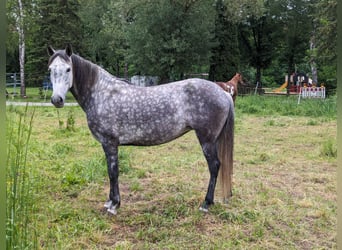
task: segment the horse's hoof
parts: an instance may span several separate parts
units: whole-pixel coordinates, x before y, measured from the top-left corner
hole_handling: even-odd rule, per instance
[[[208,208],[205,208],[201,206],[199,209],[201,212],[208,213]]]
[[[210,204],[207,203],[209,202],[204,201],[200,207],[199,210],[205,213],[207,213],[209,210]]]
[[[110,208],[112,207],[112,202],[113,201],[109,200],[105,202],[104,207],[109,209]]]
[[[116,215],[117,213],[118,204],[113,205],[113,202],[110,200],[109,200],[105,202],[104,207],[107,208],[107,212],[108,212],[113,215]]]
[[[108,208],[107,211],[108,212],[113,215],[116,215],[117,213],[116,206],[111,207],[113,208]]]

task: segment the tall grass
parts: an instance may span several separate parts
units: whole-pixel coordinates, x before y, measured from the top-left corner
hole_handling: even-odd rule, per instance
[[[320,99],[302,99],[300,104],[297,104],[298,97],[290,96],[266,96],[252,95],[250,96],[238,97],[236,104],[236,108],[237,112],[245,113],[249,114],[266,115],[274,115],[295,116],[322,117],[335,119],[337,114],[336,107],[336,96],[332,96],[324,100]]]
[[[31,215],[31,211],[33,203],[32,194],[32,188],[33,184],[30,177],[30,172],[27,168],[27,158],[30,138],[32,131],[32,124],[34,115],[34,111],[29,115],[27,106],[23,112],[14,108],[7,112],[7,122],[8,126],[7,133],[7,160],[6,164],[7,168],[7,198],[6,231],[6,241],[7,249],[37,249],[37,238],[35,234],[35,229],[30,225]]]

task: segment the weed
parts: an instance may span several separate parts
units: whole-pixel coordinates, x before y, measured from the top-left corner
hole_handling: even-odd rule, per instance
[[[54,153],[58,155],[58,157],[62,157],[66,155],[74,150],[71,145],[66,144],[62,143],[57,143],[53,145],[52,149]]]
[[[272,118],[272,120],[268,120],[265,125],[270,126],[275,126],[275,122]]]
[[[142,179],[146,177],[147,175],[146,174],[146,170],[143,169],[139,169],[136,171],[136,175],[138,179]]]
[[[40,99],[44,99],[45,97],[44,92],[42,87],[39,87],[38,90],[38,95]]]
[[[62,129],[64,125],[64,122],[61,120],[60,115],[59,109],[56,109],[58,118],[58,121],[59,129]]]
[[[68,116],[66,124],[66,129],[70,131],[74,132],[76,131],[75,127],[75,123],[74,114],[72,109],[70,109],[68,113]]]
[[[315,126],[319,124],[320,123],[316,120],[314,120],[312,119],[308,121],[307,124],[309,126]]]
[[[326,141],[325,141],[322,146],[321,149],[320,156],[324,157],[333,158],[337,158],[337,148],[335,143],[330,139]]]
[[[130,162],[130,156],[128,148],[126,148],[120,147],[118,156],[119,160],[119,168],[120,174],[127,174],[131,172],[132,170]]]
[[[130,188],[131,191],[134,192],[142,191],[143,190],[139,182],[137,181],[135,181],[131,183]]]
[[[27,105],[26,108],[23,112],[19,112],[19,110],[15,109],[8,113],[7,122],[8,120],[7,163],[7,210],[6,233],[6,241],[7,249],[38,249],[36,230],[32,226],[31,222],[32,218],[32,212],[30,207],[32,207],[34,202],[33,197],[33,181],[30,172],[27,168],[27,159],[29,147],[29,143],[32,131],[32,124],[34,116],[34,110],[32,113],[30,118]]]
[[[259,156],[259,158],[261,162],[265,162],[269,160],[270,158],[270,156],[266,153],[261,153]]]

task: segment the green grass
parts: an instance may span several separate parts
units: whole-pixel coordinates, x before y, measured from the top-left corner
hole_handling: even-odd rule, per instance
[[[9,93],[9,95],[7,99],[8,101],[23,102],[50,102],[50,99],[52,94],[52,90],[48,90],[47,92],[41,91],[43,90],[38,87],[27,87],[26,90],[26,98],[22,98],[20,95],[20,87],[16,87],[16,94],[13,94],[13,88],[6,88],[6,89]],[[75,102],[75,99],[69,91],[66,97],[66,102]]]
[[[205,195],[209,178],[208,169],[195,135],[191,132],[172,142],[155,147],[120,147],[119,153],[120,173],[121,208],[116,216],[108,215],[103,205],[108,196],[109,186],[106,163],[101,146],[90,134],[84,114],[79,107],[66,107],[58,111],[51,107],[36,107],[27,155],[26,169],[30,174],[30,205],[28,227],[36,229],[38,249],[332,249],[336,248],[336,168],[336,114],[319,111],[320,115],[312,116],[306,101],[300,104],[302,111],[295,111],[294,115],[285,115],[280,107],[297,107],[296,99],[275,99],[251,97],[237,98],[236,116],[233,196],[228,205],[220,203],[220,189],[216,194],[216,203],[206,215],[198,210]],[[25,108],[11,106],[6,109],[9,116],[24,112]],[[263,107],[256,114],[246,110],[254,105]],[[29,119],[34,111],[30,106],[25,116]]]
[[[298,96],[265,96],[251,95],[253,96],[238,97],[236,108],[239,112],[248,114],[267,115],[274,115],[297,116],[320,117],[325,117],[329,118],[336,119],[336,96],[332,96],[328,98],[324,99],[302,99],[300,104],[297,104]]]

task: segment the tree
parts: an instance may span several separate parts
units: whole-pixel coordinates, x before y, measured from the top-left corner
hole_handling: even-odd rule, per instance
[[[116,76],[120,76],[125,63],[125,53],[127,48],[126,39],[123,28],[126,16],[125,11],[126,5],[124,5],[124,1],[106,1],[84,0],[84,1],[80,10],[80,17],[83,25],[82,29],[83,33],[83,41],[85,53],[85,56],[105,68]]]
[[[328,1],[316,1],[314,8],[316,10],[314,18],[314,22],[317,27],[316,32],[316,45],[317,57],[318,73],[322,82],[327,86],[327,88],[332,90],[336,89],[337,83],[336,77],[337,47],[337,0],[332,0]]]
[[[250,59],[250,65],[256,69],[256,75],[255,79],[260,85],[258,86],[262,87],[261,74],[262,69],[266,69],[270,64],[274,55],[273,51],[275,46],[275,45],[272,41],[273,28],[269,16],[265,14],[265,15],[261,17],[257,17],[253,16],[249,17],[244,27],[245,32],[241,32],[242,39],[241,40],[245,44],[241,45],[246,49],[244,54]],[[248,55],[245,54],[247,51]]]
[[[25,75],[25,51],[26,47],[25,40],[25,15],[24,11],[23,2],[22,0],[17,0],[15,1],[8,1],[7,6],[8,14],[10,22],[10,27],[14,28],[18,42],[14,44],[18,44],[18,50],[14,50],[14,52],[18,52],[18,57],[20,76],[20,94],[21,98],[26,96]],[[14,38],[10,36],[9,38],[11,39]]]
[[[185,1],[177,0],[164,1],[160,0],[154,1],[142,1],[135,11],[132,21],[127,27],[127,32],[129,56],[128,59],[130,63],[134,65],[136,73],[153,75],[157,75],[161,78],[161,82],[165,82],[172,80],[182,79],[185,73],[195,69],[194,65],[200,68],[208,65],[210,49],[211,25],[211,7],[209,2],[204,0],[189,0]]]
[[[317,42],[319,53],[319,57],[326,58],[323,60],[332,63],[336,63],[337,55],[336,47],[337,43],[337,0],[331,0],[329,1],[318,1],[315,5],[316,10],[317,10],[314,22],[318,24],[317,30],[318,36]]]
[[[240,70],[240,53],[239,49],[238,36],[237,23],[233,21],[230,15],[228,15],[227,7],[222,0],[218,0],[215,4],[215,26],[213,31],[213,35],[211,53],[209,75],[209,79],[213,81],[228,81],[234,74]]]
[[[280,6],[280,12],[281,19],[277,19],[283,26],[283,33],[285,38],[282,44],[282,60],[286,62],[287,74],[289,80],[291,74],[296,71],[296,65],[305,63],[306,56],[306,52],[309,47],[310,35],[311,27],[311,21],[309,17],[309,1],[295,0],[288,0],[286,1],[279,2]],[[290,87],[289,83],[287,87],[287,91],[289,94]]]
[[[82,32],[80,31],[81,23],[78,15],[79,5],[79,0],[60,0],[56,1],[42,0],[37,0],[34,6],[35,19],[32,28],[33,35],[32,38],[32,42],[28,48],[27,69],[30,73],[29,80],[32,85],[40,87],[44,77],[47,73],[47,61],[48,59],[46,49],[49,44],[58,49],[63,48],[69,43],[73,46],[74,51],[79,53],[82,52]]]
[[[240,35],[241,46],[243,53],[244,60],[248,59],[248,63],[256,69],[255,78],[255,82],[259,83],[261,88],[262,80],[262,70],[266,69],[271,65],[272,59],[274,59],[277,43],[276,34],[277,30],[276,26],[277,24],[273,18],[272,7],[269,1],[259,2],[261,1],[251,2],[246,3],[243,12],[245,19],[240,25],[241,30]]]
[[[15,16],[16,10],[15,11],[16,1],[14,0],[7,0],[6,3],[7,25],[7,30],[6,51],[6,72],[18,72],[20,71],[19,60],[19,38],[18,33],[16,27],[16,20]]]

